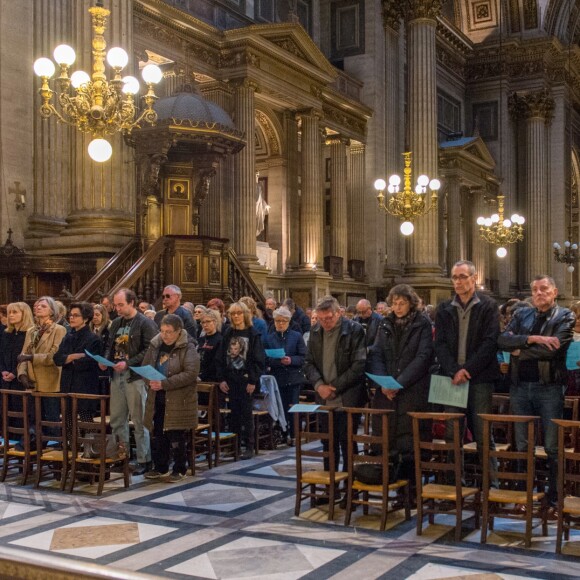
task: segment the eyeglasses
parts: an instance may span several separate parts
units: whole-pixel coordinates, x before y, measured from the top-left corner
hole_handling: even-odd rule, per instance
[[[173,335],[179,332],[181,332],[177,330],[160,330],[160,334],[163,335]]]
[[[273,321],[277,324],[285,324],[289,323],[289,320],[287,319],[276,319]]]
[[[213,320],[202,320],[201,323],[202,325],[215,323],[215,321]]]
[[[460,281],[464,281],[473,276],[471,275],[459,274],[461,275],[455,275],[451,277],[451,278],[453,282]]]
[[[170,298],[176,295],[174,294],[164,294],[163,293],[162,298]]]
[[[233,311],[229,313],[231,315],[229,316],[234,316],[243,315],[243,312],[241,311]]]
[[[333,315],[325,316],[318,316],[318,321],[322,322],[324,323],[333,321],[336,318],[336,314],[331,314]]]
[[[76,318],[81,317],[81,314],[73,313],[68,314],[69,318]]]

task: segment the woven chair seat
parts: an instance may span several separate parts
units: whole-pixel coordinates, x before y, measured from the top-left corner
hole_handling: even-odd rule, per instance
[[[303,484],[331,485],[331,481],[330,472],[321,470],[317,471],[310,471],[303,473],[301,480]],[[336,472],[334,479],[335,483],[346,480],[349,474],[345,472]]]
[[[524,491],[510,490],[496,489],[492,488],[489,492],[489,502],[506,503],[527,504],[527,493]],[[544,497],[545,493],[535,492],[532,497],[534,502],[539,502]]]
[[[366,491],[370,492],[381,493],[383,489],[382,485],[376,485],[366,484],[359,481],[355,480],[352,486],[353,489],[359,491]],[[388,485],[388,489],[391,491],[396,490],[408,485],[409,481],[407,480],[399,480]]]
[[[456,487],[452,485],[436,484],[428,484],[423,486],[421,498],[426,499],[448,500],[453,501],[456,499]],[[461,494],[462,498],[470,497],[476,494],[480,491],[478,488],[462,487],[461,490]]]
[[[571,496],[564,498],[564,505],[563,512],[572,515],[580,515],[580,497]]]

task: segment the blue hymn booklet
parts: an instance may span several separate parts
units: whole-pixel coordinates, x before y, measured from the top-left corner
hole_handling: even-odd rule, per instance
[[[367,376],[376,383],[382,388],[391,390],[398,389],[403,389],[402,385],[397,382],[392,376],[383,376],[375,375],[370,373],[366,373]]]
[[[576,362],[580,360],[580,342],[571,342],[568,348],[566,358],[566,368],[569,370],[576,370],[580,369]]]
[[[105,366],[109,367],[113,367],[116,363],[114,363],[103,357],[99,355],[95,355],[91,353],[87,350],[85,348],[85,353],[90,357],[94,359],[97,362]]]
[[[431,375],[428,403],[442,404],[442,405],[466,408],[467,407],[469,388],[469,382],[458,385],[453,385],[450,377],[435,375]]]
[[[286,356],[285,351],[282,347],[277,349],[265,349],[265,353],[267,357],[275,359],[280,359],[285,357]]]
[[[149,365],[138,367],[134,366],[128,367],[132,370],[144,378],[148,380],[161,381],[167,378],[153,367]]]

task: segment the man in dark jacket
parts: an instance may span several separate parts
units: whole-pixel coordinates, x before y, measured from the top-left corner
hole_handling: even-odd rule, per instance
[[[551,506],[551,516],[555,515],[554,507],[557,500],[557,468],[558,430],[552,419],[563,419],[564,395],[566,380],[565,358],[568,347],[572,340],[575,317],[570,310],[558,306],[556,300],[558,293],[554,279],[547,275],[535,276],[531,284],[533,307],[517,309],[505,331],[499,336],[498,345],[501,350],[511,352],[510,365],[512,384],[510,390],[510,400],[514,414],[521,415],[537,415],[541,417],[544,436],[544,447],[548,456],[549,468],[549,479],[548,500]],[[516,444],[518,451],[525,451],[527,447],[526,425],[515,425]]]
[[[151,458],[149,433],[143,423],[147,390],[145,383],[141,377],[128,368],[132,366],[140,366],[151,341],[158,333],[155,323],[137,310],[137,298],[132,290],[123,287],[113,297],[113,303],[119,316],[112,322],[106,357],[115,364],[112,368],[110,411],[111,415],[111,428],[129,450],[129,415],[134,425],[138,466],[134,467],[133,474],[140,475],[148,471]]]
[[[290,328],[298,331],[303,334],[311,330],[311,325],[309,317],[305,313],[299,306],[297,306],[294,300],[290,298],[286,298],[282,304],[285,307],[289,309],[292,314],[292,316]]]
[[[462,260],[453,265],[451,277],[456,294],[454,298],[440,304],[436,312],[434,349],[443,375],[450,377],[454,385],[461,385],[469,381],[469,391],[467,409],[447,406],[445,412],[466,412],[468,425],[475,438],[481,463],[483,446],[483,422],[478,415],[492,412],[492,397],[494,389],[494,383],[499,377],[499,370],[496,356],[499,331],[499,312],[496,303],[485,295],[476,293],[476,272],[473,262]],[[490,460],[490,468],[494,474],[496,470],[496,460]],[[451,439],[451,433],[447,433],[445,437]],[[490,445],[495,448],[492,439]]]
[[[177,285],[168,285],[163,289],[162,299],[163,309],[155,314],[154,321],[160,329],[161,322],[166,314],[174,314],[180,317],[184,324],[184,328],[193,339],[197,341],[198,332],[197,323],[193,318],[191,313],[181,305],[182,291]]]
[[[354,321],[359,323],[365,331],[366,338],[365,341],[367,349],[374,345],[380,323],[383,321],[383,317],[377,313],[373,312],[370,301],[361,298],[356,305],[356,311],[357,315],[354,319]]]
[[[316,391],[318,402],[325,405],[340,407],[361,407],[366,401],[365,378],[366,351],[364,330],[359,324],[341,316],[339,303],[333,296],[326,296],[317,305],[318,324],[311,330],[305,362],[305,375]],[[336,457],[335,466],[338,470],[341,453],[343,460],[343,470],[348,472],[347,457],[347,426],[345,413],[337,412],[335,416],[334,443]],[[325,469],[328,469],[328,464],[325,460]]]

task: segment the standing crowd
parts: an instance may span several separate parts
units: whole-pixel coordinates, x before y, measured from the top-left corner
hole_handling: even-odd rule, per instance
[[[293,446],[295,435],[289,409],[299,401],[301,388],[313,389],[318,403],[339,408],[366,406],[394,411],[389,422],[393,477],[413,480],[413,432],[408,412],[429,410],[429,383],[433,373],[449,377],[453,385],[469,384],[467,408],[446,407],[444,411],[465,413],[465,433],[471,432],[480,453],[483,447],[482,413],[491,413],[493,392],[509,392],[513,414],[541,416],[548,465],[548,498],[554,512],[556,504],[557,432],[551,419],[563,417],[565,392],[580,395],[580,370],[566,372],[566,352],[571,341],[580,339],[580,302],[569,309],[557,305],[558,290],[552,277],[541,274],[531,281],[531,297],[526,301],[512,300],[501,306],[477,289],[476,269],[470,261],[460,261],[452,267],[453,297],[435,307],[423,304],[413,287],[402,283],[391,288],[386,301],[373,306],[366,298],[345,309],[333,296],[323,297],[313,309],[303,310],[290,298],[279,304],[271,297],[262,306],[249,297],[241,297],[227,308],[218,297],[204,305],[182,304],[182,292],[175,284],[164,287],[160,312],[125,287],[99,303],[73,302],[68,309],[47,295],[36,300],[32,311],[24,301],[7,305],[0,334],[0,370],[3,389],[110,394],[110,420],[113,433],[129,449],[130,421],[134,429],[135,455],[132,474],[173,482],[182,480],[186,475],[188,437],[198,420],[196,384],[199,380],[218,383],[220,406],[229,405],[232,430],[238,434],[244,460],[254,456],[253,400],[263,375],[272,375],[278,384],[287,424],[286,443]],[[333,413],[337,468],[342,457],[343,470],[348,471],[347,426],[344,412]],[[367,377],[366,373],[393,377],[402,389],[383,389]],[[46,397],[41,410],[46,419],[58,420],[59,409]],[[527,449],[526,433],[515,428],[517,450]],[[80,411],[83,420],[91,420],[95,410],[87,403]],[[150,367],[161,374],[153,378],[141,369]],[[99,362],[89,355],[103,356]]]

